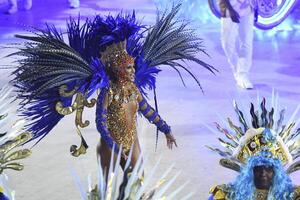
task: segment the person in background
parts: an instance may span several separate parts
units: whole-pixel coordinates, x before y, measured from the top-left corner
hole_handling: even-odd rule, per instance
[[[68,0],[68,1],[70,8],[79,8],[80,6],[80,0]]]
[[[253,85],[249,79],[249,73],[252,63],[252,55],[253,37],[254,15],[254,9],[249,0],[220,0],[219,4],[221,13],[221,39],[222,47],[224,51],[230,65],[233,71],[233,74],[236,81],[237,86],[243,89],[252,89]]]
[[[208,200],[300,200],[300,186],[294,184],[291,178],[291,174],[299,170],[300,143],[296,143],[300,134],[299,129],[292,119],[287,120],[287,125],[284,120],[286,116],[282,114],[285,109],[281,110],[273,107],[267,107],[264,98],[261,103],[257,103],[259,108],[257,110],[251,102],[250,113],[242,112],[236,103],[234,107],[238,120],[238,124],[228,118],[231,129],[226,128],[218,123],[215,124],[217,128],[226,138],[219,138],[220,143],[224,148],[207,147],[223,157],[219,162],[222,166],[235,171],[239,173],[236,179],[228,183],[215,186],[211,188]],[[292,116],[297,115],[296,111]],[[273,105],[278,105],[277,102]]]
[[[8,0],[9,5],[9,9],[6,12],[6,14],[13,14],[17,12],[18,10],[17,0]],[[25,10],[30,10],[32,6],[32,0],[25,0],[24,2],[24,6]]]

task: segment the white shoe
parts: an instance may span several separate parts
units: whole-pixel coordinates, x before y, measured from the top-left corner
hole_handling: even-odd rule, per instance
[[[24,7],[26,10],[30,10],[32,6],[32,0],[26,0],[24,6]]]
[[[253,89],[253,85],[249,79],[248,75],[243,73],[244,74],[235,74],[234,76],[236,80],[237,85],[241,88],[244,89]]]
[[[11,6],[6,12],[6,14],[13,14],[17,12],[18,10],[17,6]]]
[[[78,0],[69,0],[69,4],[70,8],[78,8],[80,5],[80,1]]]

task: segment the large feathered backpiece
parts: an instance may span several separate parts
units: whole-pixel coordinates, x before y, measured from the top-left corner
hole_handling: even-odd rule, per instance
[[[196,63],[213,73],[217,70],[216,69],[196,57],[198,53],[202,53],[206,54],[203,44],[203,40],[196,35],[196,30],[190,27],[190,22],[178,18],[178,14],[181,4],[173,6],[170,12],[166,11],[157,15],[156,23],[147,30],[147,34],[143,41],[139,43],[140,40],[131,42],[129,42],[129,50],[136,58],[136,83],[143,92],[146,89],[155,89],[155,75],[164,67],[171,67],[177,72],[184,84],[180,70],[186,71],[196,82],[199,86],[201,88],[200,82],[194,74],[184,65],[182,61],[191,61]]]
[[[212,72],[216,71],[213,67],[195,57],[198,52],[205,52],[202,45],[202,40],[196,36],[195,30],[188,28],[188,23],[184,21],[179,21],[176,17],[181,5],[175,5],[170,12],[157,17],[156,23],[150,27],[146,27],[137,22],[135,12],[131,14],[118,13],[115,17],[111,15],[104,17],[98,15],[93,19],[86,19],[82,25],[80,20],[70,19],[67,25],[68,40],[64,40],[62,33],[53,26],[47,25],[45,29],[36,29],[29,35],[16,35],[16,37],[26,40],[23,46],[18,46],[19,51],[9,56],[17,56],[18,68],[13,72],[14,78],[12,82],[17,89],[19,99],[21,99],[22,113],[31,122],[27,126],[28,130],[33,133],[33,139],[38,139],[37,143],[47,135],[56,124],[66,115],[76,112],[75,122],[77,131],[81,138],[81,144],[79,148],[75,145],[71,146],[72,155],[77,156],[85,152],[88,147],[79,129],[89,125],[89,121],[82,121],[82,114],[85,107],[93,107],[96,102],[95,98],[88,100],[96,90],[109,87],[109,78],[105,64],[101,59],[101,55],[110,45],[126,42],[126,52],[135,59],[136,77],[136,84],[145,96],[147,89],[155,89],[155,76],[161,71],[160,66],[169,66],[176,70],[182,79],[180,68],[188,72],[201,88],[199,81],[187,67],[183,65],[181,61],[194,61]]]

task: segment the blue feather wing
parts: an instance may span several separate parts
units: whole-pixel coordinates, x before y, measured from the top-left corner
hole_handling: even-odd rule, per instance
[[[135,77],[136,75],[135,82],[136,84],[142,93],[143,95],[147,96],[147,90],[151,90],[155,89],[156,76],[161,70],[156,67],[149,67],[147,63],[144,62],[142,57],[138,57],[135,61],[137,68],[136,66],[136,70]]]
[[[72,102],[72,98],[67,98],[63,99],[59,96],[58,91],[59,90],[54,89],[52,90],[47,91],[47,94],[40,98],[36,98],[34,103],[31,103],[22,108],[22,115],[24,116],[31,121],[27,126],[26,128],[30,131],[32,132],[33,136],[32,140],[39,138],[37,142],[35,143],[37,143],[47,135],[58,123],[64,116],[59,114],[55,109],[55,106],[58,101],[63,102],[64,107],[65,106],[70,106]]]
[[[136,62],[136,81],[140,88],[146,88],[151,89],[155,88],[155,76],[160,72],[159,66],[166,66],[170,67],[176,71],[181,79],[182,83],[185,85],[181,74],[181,70],[187,72],[198,85],[202,89],[200,82],[197,77],[187,67],[182,64],[182,61],[190,61],[198,64],[214,74],[217,70],[213,67],[195,56],[199,53],[206,53],[202,43],[202,39],[195,34],[196,30],[190,27],[188,22],[184,20],[178,20],[177,17],[181,4],[174,5],[170,12],[165,12],[160,16],[158,16],[156,23],[148,29],[148,33],[141,43],[138,38],[132,41],[132,46],[135,44],[139,47],[132,52],[138,52],[139,56]]]
[[[55,107],[57,102],[62,102],[63,106],[70,106],[72,102],[72,96],[68,97],[61,97],[59,93],[59,86],[66,85],[68,89],[90,95],[98,88],[104,87],[108,86],[108,77],[106,76],[104,67],[100,61],[96,59],[90,59],[90,63],[80,55],[80,46],[73,45],[78,50],[75,50],[64,42],[60,33],[53,27],[47,26],[47,30],[39,30],[32,36],[17,35],[16,37],[21,38],[26,40],[24,47],[19,48],[19,51],[9,56],[22,56],[22,58],[17,60],[20,66],[12,73],[15,77],[11,82],[17,89],[18,97],[21,101],[21,114],[31,121],[26,128],[33,133],[33,139],[39,138],[38,142],[48,134],[57,123],[64,117],[56,111]]]

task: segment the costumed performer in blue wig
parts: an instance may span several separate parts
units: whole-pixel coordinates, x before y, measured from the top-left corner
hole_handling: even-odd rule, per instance
[[[226,135],[227,141],[219,138],[222,146],[227,147],[225,151],[215,148],[208,147],[218,153],[225,158],[220,160],[220,164],[225,167],[233,170],[239,172],[239,174],[234,182],[228,184],[220,185],[211,188],[209,200],[295,200],[300,199],[300,186],[294,186],[289,176],[289,174],[298,170],[300,165],[300,161],[291,163],[300,156],[299,133],[299,129],[295,130],[295,123],[290,121],[287,125],[282,125],[284,116],[284,109],[279,112],[277,108],[272,107],[270,111],[266,110],[265,99],[262,100],[259,111],[255,109],[252,103],[250,111],[251,125],[249,126],[245,119],[247,118],[235,103],[235,110],[239,118],[240,125],[236,125],[228,118],[229,125],[232,131],[230,131],[216,123],[218,130]]]

